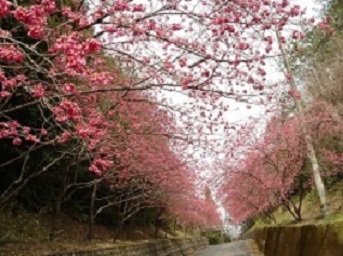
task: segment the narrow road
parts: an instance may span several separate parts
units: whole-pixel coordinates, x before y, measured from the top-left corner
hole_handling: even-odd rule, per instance
[[[252,255],[248,252],[248,250],[246,246],[246,240],[241,240],[243,241],[239,241],[225,244],[210,246],[205,250],[195,255],[197,256],[248,256]]]

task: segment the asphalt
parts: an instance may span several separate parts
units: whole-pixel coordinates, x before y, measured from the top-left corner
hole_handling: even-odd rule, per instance
[[[252,255],[248,252],[248,250],[246,246],[246,240],[241,240],[243,241],[239,241],[220,245],[209,246],[207,249],[195,255],[198,256],[248,256]]]

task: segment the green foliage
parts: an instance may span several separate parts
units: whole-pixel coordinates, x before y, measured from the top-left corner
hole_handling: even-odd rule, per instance
[[[228,243],[231,242],[231,238],[226,234],[222,234],[221,231],[206,231],[208,232],[203,232],[202,231],[201,236],[206,237],[208,238],[210,246],[211,245],[216,245],[224,243]]]
[[[48,238],[48,229],[42,226],[41,220],[34,217],[38,217],[27,213],[26,214],[25,210],[21,209],[20,213],[16,215],[8,212],[0,212],[0,246],[6,243],[11,242],[20,242],[18,241],[27,242],[31,240],[29,239],[33,239],[38,236],[44,238]]]
[[[336,31],[343,31],[343,1],[341,0],[331,0],[327,10],[327,15],[332,17],[333,19],[333,26],[335,27]]]
[[[212,245],[216,245],[221,244],[221,238],[218,236],[209,236],[208,241],[209,239],[209,244]]]
[[[332,0],[326,9],[326,12],[322,15],[330,17],[326,19],[335,30],[333,35],[326,32],[316,27],[310,31],[308,33],[307,41],[299,54],[301,58],[301,63],[306,63],[300,73],[303,79],[305,80],[308,94],[312,98],[316,100],[324,101],[336,107],[338,111],[341,111],[343,103],[343,86],[341,74],[342,66],[342,62],[341,58],[343,49],[343,1],[339,0]]]
[[[148,226],[154,223],[156,217],[157,211],[156,209],[152,208],[144,208],[134,217],[133,222],[135,226]]]

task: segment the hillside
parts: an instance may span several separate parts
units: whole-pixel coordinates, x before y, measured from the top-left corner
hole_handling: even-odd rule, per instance
[[[39,255],[47,252],[60,251],[70,251],[84,249],[82,250],[111,247],[115,244],[128,244],[146,241],[153,239],[172,238],[199,237],[199,233],[188,232],[188,234],[177,226],[174,234],[174,227],[159,228],[156,238],[155,235],[156,229],[154,225],[143,227],[127,227],[122,229],[115,243],[113,242],[114,230],[106,226],[98,225],[94,226],[94,238],[90,241],[87,237],[89,226],[87,223],[82,224],[76,220],[71,218],[67,215],[61,216],[56,228],[56,236],[54,240],[49,239],[49,227],[53,219],[51,215],[47,215],[27,213],[22,212],[15,215],[8,212],[1,212],[0,217],[0,255],[11,255],[14,253],[19,256],[24,251],[24,255],[35,254]]]
[[[331,214],[329,218],[325,219],[322,218],[322,214],[320,210],[320,206],[317,195],[315,190],[308,192],[305,196],[302,202],[302,216],[303,220],[300,222],[296,222],[292,216],[285,207],[279,207],[275,209],[271,214],[273,217],[273,219],[262,217],[258,217],[253,219],[253,223],[242,235],[242,237],[249,237],[254,234],[254,231],[264,227],[273,226],[287,226],[312,225],[317,225],[337,222],[338,223],[343,221],[343,182],[338,182],[340,183],[335,184],[327,190],[328,194],[328,202],[330,209]],[[294,197],[294,202],[299,203],[299,199]]]

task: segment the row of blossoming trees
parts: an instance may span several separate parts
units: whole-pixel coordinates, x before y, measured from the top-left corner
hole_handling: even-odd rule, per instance
[[[112,220],[118,228],[117,235],[126,221],[150,209],[155,209],[155,225],[158,219],[166,218],[186,226],[212,228],[220,223],[213,201],[203,200],[194,171],[188,167],[188,162],[180,157],[187,139],[176,125],[168,106],[152,91],[140,90],[141,84],[150,78],[141,78],[136,68],[118,55],[104,51],[106,46],[94,37],[99,24],[107,24],[118,15],[132,15],[142,11],[142,6],[122,1],[104,2],[97,7],[92,6],[92,1],[57,1],[53,0],[31,1],[14,1],[0,0],[0,160],[0,208],[18,204],[28,209],[52,211],[56,214],[56,220],[72,200],[78,206],[83,199],[90,224],[89,238],[93,236],[93,225],[102,212],[111,211],[117,220]],[[123,20],[117,22],[117,28],[122,27],[124,31],[135,31],[134,27]],[[54,237],[55,221],[52,226],[51,238]]]
[[[306,122],[311,132],[311,136],[315,138],[314,145],[320,159],[321,173],[324,178],[334,177],[342,173],[342,155],[340,146],[342,139],[342,118],[334,115],[335,111],[325,103],[321,102],[311,106],[301,121],[299,116],[286,116],[274,117],[268,122],[265,134],[256,136],[251,130],[244,133],[242,137],[249,137],[251,144],[244,146],[245,156],[228,156],[226,163],[227,167],[226,182],[221,188],[220,192],[225,195],[222,199],[225,206],[229,211],[233,220],[237,222],[245,221],[258,216],[265,216],[275,221],[272,213],[276,208],[283,205],[296,221],[302,221],[302,201],[306,192],[313,187],[314,183],[310,170],[310,164],[307,157],[306,144],[299,123]]]
[[[102,212],[116,206],[120,226],[129,218],[148,208],[155,207],[158,218],[167,213],[185,225],[199,225],[212,226],[219,221],[213,202],[201,200],[198,195],[197,173],[201,167],[197,162],[207,162],[196,157],[221,153],[222,139],[243,136],[232,151],[238,151],[242,141],[252,141],[225,119],[233,101],[246,104],[247,110],[253,105],[259,105],[272,112],[282,96],[288,95],[287,102],[295,102],[299,116],[289,121],[282,121],[282,137],[292,131],[301,133],[300,137],[278,145],[281,152],[270,156],[273,162],[284,153],[284,148],[305,147],[322,203],[326,207],[325,191],[318,168],[311,127],[304,119],[307,112],[302,109],[301,100],[288,59],[288,51],[294,42],[305,39],[305,34],[292,24],[298,22],[305,27],[313,22],[304,18],[302,8],[287,0],[211,0],[207,1],[169,0],[134,1],[122,0],[109,1],[91,0],[36,0],[12,1],[0,0],[0,121],[1,155],[0,207],[6,205],[15,198],[25,202],[30,193],[26,187],[37,182],[36,187],[43,187],[48,183],[42,178],[53,173],[57,195],[52,205],[57,215],[69,200],[81,197],[90,192],[88,207],[92,224]],[[253,184],[262,178],[263,188],[272,191],[273,174],[281,168],[286,172],[288,163],[294,160],[296,167],[301,165],[301,157],[292,151],[289,159],[283,159],[283,167],[271,165],[266,167],[265,177],[257,177]],[[247,170],[254,167],[248,160],[258,159],[259,155],[273,151],[269,145],[259,153],[245,147],[244,153],[249,155],[245,170],[230,164],[229,180],[237,184]],[[265,66],[270,60],[281,56],[285,61],[284,82],[272,83],[267,79],[268,70]],[[281,190],[289,191],[292,181],[281,178],[277,183]],[[326,33],[331,34],[333,29],[324,21],[317,26]],[[265,146],[280,135],[266,137]],[[273,191],[282,201],[286,192]],[[256,186],[240,183],[247,191]],[[262,208],[259,203],[251,202],[250,207]],[[238,193],[237,204],[245,195]],[[270,134],[278,132],[270,128]],[[233,175],[239,173],[235,182]]]
[[[230,212],[232,220],[237,223],[248,222],[258,217],[264,217],[272,221],[276,222],[274,214],[279,206],[287,210],[294,220],[298,222],[303,220],[302,210],[303,200],[307,192],[316,187],[319,197],[326,198],[325,189],[321,190],[316,183],[316,177],[311,172],[314,168],[314,162],[326,186],[330,187],[334,183],[342,181],[343,153],[342,99],[339,95],[343,88],[340,77],[342,65],[338,63],[337,52],[342,52],[341,41],[342,31],[340,27],[341,13],[341,2],[329,0],[327,14],[332,16],[325,17],[325,21],[309,29],[306,37],[287,48],[280,39],[278,30],[275,31],[275,41],[279,46],[280,64],[285,72],[289,88],[288,95],[282,94],[274,106],[277,110],[268,118],[266,124],[255,120],[254,124],[241,130],[240,134],[226,150],[224,165],[225,173],[222,186],[217,193],[226,209]],[[325,199],[323,205],[323,215],[334,214],[336,209],[327,210],[330,206]],[[294,91],[297,82],[303,91]],[[313,155],[318,159],[313,162]]]

